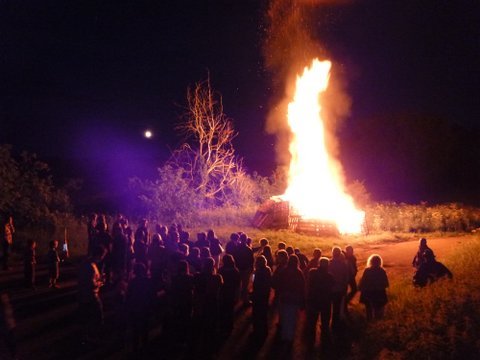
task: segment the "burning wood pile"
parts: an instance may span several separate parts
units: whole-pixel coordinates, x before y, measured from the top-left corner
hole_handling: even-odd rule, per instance
[[[278,228],[286,228],[298,231],[318,234],[361,233],[364,220],[364,212],[356,208],[353,198],[346,191],[342,167],[340,163],[333,155],[327,144],[327,138],[334,135],[327,131],[322,112],[324,94],[328,89],[330,74],[331,62],[327,60],[321,61],[314,59],[309,66],[305,67],[303,73],[297,76],[294,96],[288,106],[287,120],[292,134],[289,149],[291,157],[288,175],[288,185],[284,194],[267,200],[259,209],[254,220],[254,224],[259,227]]]
[[[277,196],[266,200],[258,209],[253,220],[253,225],[261,229],[288,229],[297,232],[306,234],[319,236],[334,235],[338,235],[339,231],[334,223],[315,219],[304,219],[291,207],[289,202],[283,200]]]

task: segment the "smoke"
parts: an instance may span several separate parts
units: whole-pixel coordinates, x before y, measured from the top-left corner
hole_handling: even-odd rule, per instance
[[[328,91],[324,95],[324,107],[322,111],[322,116],[325,120],[327,133],[327,145],[334,156],[337,152],[337,144],[334,134],[341,120],[349,114],[351,101],[345,90],[346,85],[341,66],[337,66],[320,40],[314,36],[322,25],[320,16],[322,7],[349,3],[350,1],[342,0],[271,0],[266,17],[267,25],[267,33],[264,43],[263,52],[266,69],[272,74],[272,86],[275,93],[272,106],[267,118],[266,127],[267,132],[277,135],[277,159],[280,165],[288,164],[290,159],[288,148],[290,133],[286,117],[288,104],[294,93],[296,76],[302,72],[304,67],[309,65],[312,59],[317,57],[321,60],[329,59],[333,64]]]

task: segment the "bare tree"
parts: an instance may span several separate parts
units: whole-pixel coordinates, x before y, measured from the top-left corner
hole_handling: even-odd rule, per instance
[[[224,114],[221,96],[213,91],[209,79],[202,82],[197,83],[193,89],[189,89],[187,94],[188,106],[185,121],[179,128],[184,132],[187,138],[185,143],[173,154],[172,163],[184,170],[184,175],[191,183],[197,193],[203,196],[208,200],[224,203],[234,187],[238,184],[240,175],[244,175],[240,159],[236,156],[232,142],[238,133],[233,129],[232,121]]]

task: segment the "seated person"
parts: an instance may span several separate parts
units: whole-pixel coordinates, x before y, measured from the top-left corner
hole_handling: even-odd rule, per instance
[[[414,285],[422,287],[427,285],[441,278],[447,277],[452,280],[453,276],[449,269],[444,265],[436,260],[432,250],[426,249],[423,255],[425,261],[422,264],[416,272],[413,279]]]

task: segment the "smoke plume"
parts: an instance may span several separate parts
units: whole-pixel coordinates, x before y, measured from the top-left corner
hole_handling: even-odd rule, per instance
[[[337,66],[320,40],[315,36],[322,27],[320,14],[323,6],[329,6],[348,3],[350,1],[314,0],[271,0],[266,17],[267,25],[267,35],[264,42],[263,51],[265,66],[272,76],[272,85],[275,93],[272,106],[267,118],[266,129],[269,133],[277,134],[277,159],[280,165],[288,164],[290,157],[288,150],[289,138],[290,133],[286,117],[288,104],[294,93],[296,76],[302,72],[304,67],[308,66],[316,56],[321,60],[327,59],[333,62],[330,80],[329,89],[324,95],[324,107],[322,112],[327,132],[327,145],[334,156],[337,151],[337,145],[334,134],[340,120],[349,114],[350,100],[345,91],[345,83],[341,75],[341,67]]]

